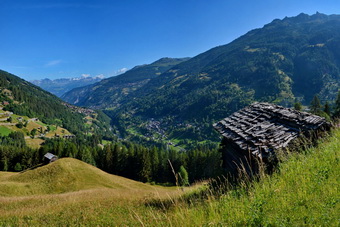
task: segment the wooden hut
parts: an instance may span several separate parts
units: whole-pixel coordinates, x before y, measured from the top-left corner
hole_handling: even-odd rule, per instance
[[[289,108],[285,108],[274,104],[266,103],[253,103],[253,104],[232,114],[232,115],[214,124],[214,128],[221,134],[223,138],[221,144],[223,166],[233,175],[237,175],[241,168],[251,175],[258,172],[259,165],[259,160],[265,163],[271,163],[275,159],[277,150],[287,148],[294,140],[303,135],[310,138],[313,134],[319,130],[328,130],[331,126],[324,118],[308,113],[299,111]]]
[[[66,139],[71,139],[75,138],[75,135],[69,134],[71,135],[63,135],[63,138]]]
[[[57,156],[51,153],[46,153],[44,156],[44,163],[47,164],[48,164],[57,160],[58,158]]]

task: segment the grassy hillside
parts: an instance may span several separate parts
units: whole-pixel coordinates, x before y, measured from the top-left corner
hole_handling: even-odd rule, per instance
[[[339,192],[340,171],[339,166],[340,136],[340,129],[336,129],[331,136],[321,141],[317,147],[306,150],[298,154],[293,152],[280,166],[279,170],[270,176],[264,176],[258,181],[229,191],[225,191],[221,197],[212,197],[207,191],[208,199],[196,200],[193,196],[189,204],[186,199],[177,198],[183,190],[146,185],[107,174],[95,168],[73,159],[63,159],[53,164],[25,173],[8,173],[0,172],[0,182],[7,182],[0,187],[0,225],[42,226],[79,225],[119,226],[123,225],[134,226],[138,225],[147,226],[339,226],[340,201]],[[5,185],[11,185],[22,189],[15,191],[6,189]],[[195,193],[184,191],[186,198]],[[53,184],[50,176],[55,176],[57,180]],[[67,193],[54,194],[54,190]],[[61,184],[69,184],[69,190],[66,186]],[[65,174],[57,174],[56,170]],[[29,196],[21,196],[25,194],[32,194]],[[46,186],[46,182],[53,186]]]
[[[340,221],[339,217],[340,211],[340,170],[339,166],[340,148],[340,129],[336,129],[331,137],[321,141],[317,147],[306,150],[301,153],[296,153],[292,154],[282,163],[277,171],[272,176],[264,175],[258,182],[248,183],[249,187],[244,185],[225,193],[219,198],[215,198],[211,196],[206,200],[197,204],[177,203],[172,210],[166,212],[167,219],[164,219],[167,223],[176,226],[205,226],[209,225],[216,226],[340,226]],[[163,214],[158,214],[154,219],[161,218]]]
[[[37,118],[46,124],[53,125],[57,125],[66,129],[73,134],[82,135],[89,130],[85,124],[89,121],[84,117],[89,116],[93,117],[93,121],[91,121],[97,125],[90,131],[99,134],[110,134],[108,126],[103,124],[109,124],[103,113],[99,113],[86,109],[77,108],[67,104],[57,97],[46,91],[10,73],[0,70],[0,109],[5,111],[14,113],[14,119],[20,116],[27,119],[30,118]],[[0,117],[3,121],[4,116],[2,114]],[[4,113],[2,110],[0,114]]]
[[[46,124],[36,118],[32,118],[25,116],[10,113],[12,112],[2,110],[4,106],[0,104],[0,136],[8,136],[12,132],[20,132],[24,134],[26,143],[29,147],[34,148],[39,148],[41,144],[46,140],[43,139],[50,138],[54,138],[56,134],[62,137],[64,135],[70,135],[71,133],[66,129],[56,125],[50,124]],[[32,130],[37,131],[34,133],[34,136],[31,134]]]
[[[37,195],[50,194],[54,194],[84,190],[98,188],[107,188],[123,190],[152,190],[153,187],[142,183],[106,173],[95,167],[73,158],[62,158],[55,162],[35,169],[19,173],[10,173],[2,172],[0,176],[0,195],[5,196]]]
[[[184,192],[174,187],[164,187],[145,184],[114,175],[108,174],[92,166],[78,160],[70,158],[63,158],[53,163],[36,169],[21,173],[4,172],[0,172],[0,226],[5,225],[24,225],[45,226],[68,225],[125,225],[138,224],[137,213],[144,212],[149,209],[143,205],[146,200],[152,198],[164,199],[179,195]]]

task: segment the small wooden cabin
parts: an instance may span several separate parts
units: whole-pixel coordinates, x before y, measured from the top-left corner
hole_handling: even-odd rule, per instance
[[[44,156],[44,163],[47,164],[51,163],[57,160],[58,158],[57,156],[51,153],[46,153]]]
[[[232,115],[214,124],[214,128],[221,134],[223,138],[221,144],[223,164],[224,168],[232,175],[238,175],[240,169],[246,170],[249,175],[257,174],[259,166],[259,159],[264,163],[270,163],[274,162],[276,156],[275,154],[278,149],[286,149],[294,140],[303,135],[307,137],[311,137],[320,130],[329,130],[331,125],[323,118],[309,113],[303,112],[269,103],[253,103],[253,104],[232,114]]]
[[[71,135],[63,135],[63,138],[66,139],[71,139],[75,138],[75,135],[69,134]]]

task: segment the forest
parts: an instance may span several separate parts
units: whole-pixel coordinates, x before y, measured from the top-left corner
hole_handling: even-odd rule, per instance
[[[143,182],[150,182],[174,185],[179,182],[177,173],[182,171],[182,176],[186,175],[189,178],[184,182],[193,182],[213,177],[221,174],[220,159],[220,155],[217,148],[211,149],[204,147],[198,147],[197,149],[184,152],[181,152],[171,149],[152,147],[147,147],[129,142],[117,142],[108,144],[103,147],[98,146],[101,140],[99,137],[93,136],[82,139],[76,138],[72,140],[58,139],[49,139],[42,145],[40,149],[33,149],[28,147],[25,142],[23,133],[17,132],[13,132],[8,136],[0,137],[0,171],[20,171],[31,168],[43,163],[44,154],[48,152],[55,154],[60,158],[65,157],[73,157],[95,166],[107,172]]]
[[[46,124],[52,124],[67,128],[72,134],[81,135],[86,130],[84,116],[83,114],[76,112],[64,105],[64,102],[55,96],[28,82],[16,76],[1,70],[0,71],[0,102],[8,102],[8,105],[4,106],[3,110],[12,112],[19,115],[38,118]],[[110,120],[107,116],[100,111],[97,111],[97,121],[95,121],[96,127],[93,128],[95,134],[102,134],[102,136],[111,137],[113,136],[108,129]]]
[[[139,181],[167,185],[173,185],[177,184],[186,185],[198,181],[219,176],[224,173],[221,164],[221,155],[217,146],[205,145],[201,145],[197,144],[196,147],[188,150],[176,150],[164,145],[154,146],[145,146],[124,140],[108,143],[102,147],[97,144],[102,144],[102,135],[81,136],[71,139],[63,139],[59,138],[47,139],[39,149],[32,149],[27,146],[23,134],[19,132],[13,132],[6,136],[0,136],[0,171],[21,171],[34,167],[43,162],[43,156],[48,152],[55,154],[60,158],[65,157],[73,157],[95,166],[107,172]],[[318,96],[314,96],[309,108],[312,113],[325,117],[330,120],[340,118],[340,90],[333,106],[327,102],[322,105]],[[301,104],[297,102],[294,106],[295,109],[301,110]]]

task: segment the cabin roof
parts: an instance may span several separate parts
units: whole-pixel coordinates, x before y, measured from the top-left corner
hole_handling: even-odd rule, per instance
[[[290,142],[299,136],[301,132],[317,129],[325,125],[330,125],[324,118],[309,113],[303,112],[269,103],[253,103],[253,104],[234,113],[230,116],[214,124],[214,128],[225,138],[234,142],[240,149],[252,152],[255,156],[261,156],[260,150],[268,153],[276,149],[283,148],[287,146]]]
[[[51,153],[47,153],[43,156],[50,160],[54,157],[57,157]]]

